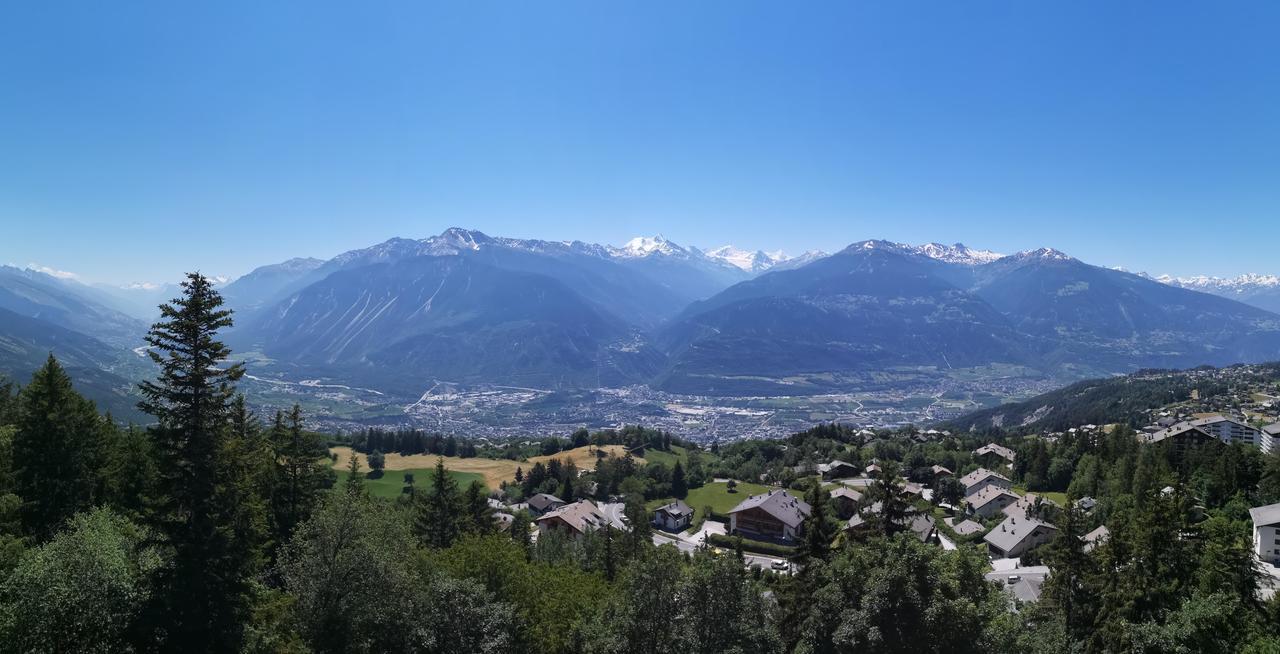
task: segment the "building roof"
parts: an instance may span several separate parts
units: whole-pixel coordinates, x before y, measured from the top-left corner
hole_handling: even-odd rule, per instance
[[[531,497],[527,502],[530,507],[538,511],[544,511],[555,504],[564,505],[564,501],[552,495],[543,493],[539,493]]]
[[[985,527],[981,524],[972,520],[966,519],[958,523],[951,525],[953,530],[959,535],[966,536],[984,531]]]
[[[935,465],[930,469],[935,476],[941,474],[950,475],[955,474],[951,470],[943,466],[939,465]]]
[[[583,500],[564,505],[538,518],[536,522],[541,523],[558,518],[576,530],[581,533],[604,526],[611,521],[602,513],[594,503],[589,500]]]
[[[1277,422],[1266,426],[1261,429],[1266,434],[1270,436],[1280,436],[1280,422]]]
[[[1006,489],[996,486],[985,486],[977,492],[965,498],[965,500],[973,509],[978,509],[1002,497],[1006,497],[1011,498],[1011,502],[1017,502],[1022,498]]]
[[[811,509],[807,503],[779,489],[775,489],[763,494],[750,496],[728,513],[732,514],[755,508],[759,508],[790,527],[798,527],[809,514]]]
[[[936,526],[933,518],[920,512],[912,517],[906,526],[921,542],[928,541],[934,533]],[[847,521],[846,528],[855,529],[867,523],[867,516],[881,513],[883,506],[881,502],[875,502],[869,506],[865,507]]]
[[[855,502],[860,501],[863,494],[850,488],[842,485],[832,489],[829,494],[832,499],[841,498],[845,498]]]
[[[1033,493],[1028,493],[1016,502],[1004,508],[1003,511],[1006,515],[1027,515],[1030,511],[1034,509],[1037,503],[1046,503],[1056,505],[1053,501],[1039,496]]]
[[[1156,443],[1174,437],[1186,434],[1197,434],[1206,438],[1216,438],[1202,428],[1207,424],[1200,420],[1195,421],[1182,421],[1160,431],[1142,436],[1147,443]]]
[[[994,443],[990,443],[975,450],[973,454],[977,456],[983,456],[987,454],[995,454],[1009,461],[1014,461],[1016,457],[1016,453],[1010,448]]]
[[[846,467],[855,471],[858,469],[853,464],[839,460],[833,460],[828,463],[818,464],[817,469],[819,473],[825,474],[840,467]]]
[[[1110,534],[1109,530],[1103,525],[1101,525],[1082,537],[1085,544],[1084,549],[1085,553],[1091,551],[1096,547],[1099,546],[1109,538]]]
[[[995,472],[982,468],[978,469],[964,476],[960,480],[961,484],[967,488],[977,484],[990,477],[995,477],[1005,481],[1011,483],[1009,479]]]
[[[691,516],[695,511],[682,500],[678,500],[657,508],[654,512],[665,512],[675,517]]]
[[[1280,503],[1278,503],[1249,509],[1250,515],[1253,521],[1255,527],[1280,524]]]
[[[1056,528],[1052,525],[1033,518],[1029,518],[1018,516],[1012,516],[1007,518],[984,536],[984,540],[1004,552],[1008,552],[1022,542],[1038,527],[1043,527],[1056,532]]]

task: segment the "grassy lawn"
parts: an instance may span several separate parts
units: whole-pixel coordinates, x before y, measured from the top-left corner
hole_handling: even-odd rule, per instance
[[[671,452],[667,452],[651,449],[646,449],[644,459],[647,463],[660,463],[669,468],[674,467],[676,461],[680,461],[682,465],[687,465],[688,462],[686,449],[678,446],[671,446]]]
[[[1045,491],[1041,492],[1032,492],[1037,496],[1051,501],[1062,507],[1067,506],[1067,497],[1066,493],[1060,492],[1052,492]],[[1024,495],[1028,492],[1025,486],[1021,485],[1014,485],[1011,490],[1020,495]]]
[[[416,487],[421,490],[427,488],[431,483],[431,479],[434,474],[434,469],[411,469],[409,470],[386,470],[381,478],[375,479],[366,478],[365,483],[371,495],[377,497],[394,498],[401,495],[404,484],[404,473],[413,473]],[[458,472],[450,470],[448,474],[456,481],[460,490],[465,489],[473,481],[479,481],[483,484],[485,480],[483,474],[470,472]],[[346,470],[336,470],[338,481],[336,487],[340,488],[344,485],[349,474]]]
[[[699,488],[691,489],[684,501],[695,510],[694,522],[698,523],[704,518],[703,513],[704,507],[710,506],[713,511],[718,514],[725,514],[749,496],[769,491],[771,487],[753,483],[739,482],[734,493],[729,493],[725,483],[709,483]],[[651,511],[674,500],[674,498],[667,498],[647,502],[647,508]],[[797,494],[791,491],[787,492]]]

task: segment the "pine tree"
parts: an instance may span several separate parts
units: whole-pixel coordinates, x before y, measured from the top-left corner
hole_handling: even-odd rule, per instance
[[[365,494],[365,476],[361,469],[359,456],[356,452],[352,451],[349,458],[347,471],[348,475],[346,482],[346,492],[356,495],[361,495]]]
[[[309,516],[318,503],[323,489],[332,484],[331,473],[323,460],[326,450],[318,434],[303,430],[301,408],[296,403],[286,416],[277,414],[271,432],[275,469],[275,486],[272,496],[272,511],[275,527],[275,539],[277,543],[287,542],[297,525]]]
[[[831,513],[828,503],[828,493],[815,483],[808,492],[806,500],[810,507],[810,513],[803,522],[803,541],[797,554],[802,561],[828,560],[831,550],[831,544],[837,533],[831,518]]]
[[[460,501],[456,481],[448,474],[442,458],[438,458],[429,490],[422,496],[418,503],[414,526],[414,531],[423,544],[435,548],[448,548],[457,538],[460,531],[459,516],[461,512]]]
[[[479,481],[472,481],[466,489],[463,502],[468,520],[465,530],[477,534],[488,534],[494,530],[493,512],[488,503],[486,487]]]
[[[33,375],[31,383],[20,392],[17,428],[12,444],[15,485],[15,494],[22,499],[21,514],[24,531],[38,542],[46,541],[75,513],[90,508],[98,498],[99,479],[104,465],[104,447],[101,439],[105,425],[91,403],[74,390],[71,379],[51,353],[44,366]]]
[[[671,492],[673,496],[679,499],[684,499],[688,494],[688,487],[683,466],[680,461],[677,461],[672,471],[671,484]]]
[[[513,541],[520,545],[524,554],[528,557],[532,543],[531,532],[531,523],[526,513],[522,511],[516,513],[512,522],[510,530],[510,535]]]
[[[183,283],[183,296],[161,307],[161,319],[148,331],[149,356],[161,368],[157,380],[140,383],[141,409],[155,418],[158,424],[150,430],[158,466],[158,503],[149,520],[159,537],[172,551],[172,562],[160,575],[154,601],[157,634],[164,638],[166,648],[187,651],[228,651],[238,649],[250,577],[259,559],[257,544],[243,532],[257,521],[246,515],[252,504],[244,495],[250,489],[242,477],[245,472],[232,436],[231,416],[235,382],[245,373],[241,364],[226,364],[231,351],[216,338],[218,330],[232,325],[231,312],[220,308],[224,302],[206,277],[192,272]]]

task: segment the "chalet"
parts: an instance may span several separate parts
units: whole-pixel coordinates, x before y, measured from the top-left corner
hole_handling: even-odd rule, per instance
[[[842,519],[846,519],[852,516],[856,512],[857,507],[863,496],[862,493],[843,485],[832,489],[829,494],[836,511],[836,515]]]
[[[918,514],[908,518],[902,526],[919,540],[926,543],[938,543],[936,524],[931,516],[923,514]],[[846,522],[845,530],[854,533],[866,530],[874,524],[874,518],[880,514],[883,506],[879,501],[863,508]]]
[[[858,468],[851,464],[840,460],[834,460],[829,463],[821,464],[817,465],[817,471],[821,474],[824,479],[835,479],[853,477],[857,476],[859,472]]]
[[[795,541],[802,533],[804,520],[810,513],[810,505],[782,490],[775,489],[762,494],[750,496],[729,512],[730,521],[729,534],[740,534],[747,537],[762,538],[783,541]]]
[[[986,485],[975,493],[966,497],[965,501],[971,513],[984,518],[988,518],[998,515],[1008,507],[1017,503],[1021,498],[1007,489],[993,485]]]
[[[923,496],[924,487],[918,483],[907,481],[903,483],[902,492],[913,499]]]
[[[669,531],[678,532],[688,528],[693,518],[694,510],[682,501],[677,501],[664,505],[655,510],[653,523],[655,527]]]
[[[999,474],[984,468],[978,468],[978,469],[964,476],[960,480],[961,484],[964,488],[966,497],[973,495],[986,486],[996,486],[1004,489],[1008,489],[1012,487],[1012,482],[1007,478]]]
[[[608,518],[591,500],[582,500],[569,504],[565,504],[544,514],[536,520],[539,535],[553,530],[560,531],[573,538],[577,538],[588,532],[612,523]]]
[[[566,505],[564,501],[552,495],[543,493],[539,493],[529,498],[527,504],[529,511],[535,515],[541,515],[559,508]]]
[[[882,469],[878,464],[872,463],[865,468],[865,475],[868,477],[873,477],[879,473]]]
[[[932,476],[936,479],[953,476],[955,474],[949,469],[940,465],[935,465],[931,467]]]
[[[1058,531],[1054,526],[1034,518],[1018,517],[1008,517],[985,535],[984,540],[993,556],[1005,558],[1017,558],[1030,549],[1051,541]]]
[[[1075,506],[1080,510],[1087,513],[1093,510],[1097,505],[1097,501],[1090,496],[1086,496],[1076,501]]]
[[[994,443],[990,443],[973,451],[974,457],[987,462],[993,462],[997,460],[1003,460],[1003,462],[1012,463],[1016,457],[1016,453],[1010,448]]]
[[[1280,504],[1272,504],[1250,509],[1250,514],[1253,524],[1253,542],[1255,554],[1259,560],[1272,566],[1280,566]]]

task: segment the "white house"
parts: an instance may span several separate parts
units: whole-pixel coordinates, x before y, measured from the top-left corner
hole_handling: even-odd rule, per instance
[[[1019,496],[1004,488],[994,485],[988,485],[982,487],[979,491],[965,498],[966,503],[973,514],[985,518],[994,516],[1002,512],[1005,508],[1015,504],[1020,500]]]
[[[1250,513],[1253,523],[1253,542],[1255,554],[1259,560],[1274,566],[1280,566],[1280,503],[1250,509]]]
[[[669,531],[680,531],[689,527],[695,510],[682,501],[677,501],[664,505],[654,511],[654,526]]]

